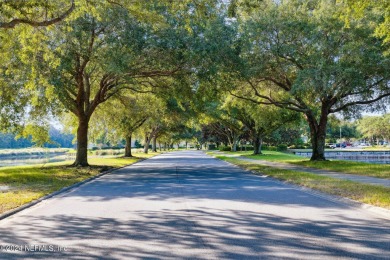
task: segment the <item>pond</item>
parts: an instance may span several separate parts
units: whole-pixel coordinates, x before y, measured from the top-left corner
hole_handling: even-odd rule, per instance
[[[390,151],[326,151],[325,156],[327,159],[344,160],[363,162],[378,164],[390,164]],[[294,150],[294,154],[297,155],[305,157],[311,157],[312,153],[311,152],[295,151]]]
[[[12,156],[0,157],[0,167],[15,166],[28,165],[43,164],[51,162],[60,162],[70,160],[74,158],[74,157],[69,156],[64,153],[49,153],[51,154],[39,155],[30,155],[16,156]]]

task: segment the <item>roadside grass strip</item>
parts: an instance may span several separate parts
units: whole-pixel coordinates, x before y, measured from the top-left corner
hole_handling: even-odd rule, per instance
[[[294,161],[289,163],[297,165],[314,168],[344,173],[349,174],[353,174],[373,177],[386,179],[390,179],[390,165],[373,164],[361,162],[346,161],[334,160],[331,161],[314,162],[312,161]]]
[[[0,168],[0,214],[18,207],[49,194],[97,175],[105,171],[136,163],[144,158],[151,157],[159,153],[151,153],[147,154],[134,154],[138,157],[130,158],[117,157],[115,158],[89,158],[90,167],[81,168],[68,166],[73,162],[69,161],[55,163],[49,163],[42,165],[4,167]]]
[[[226,161],[251,171],[255,174],[263,175],[267,175],[279,180],[313,189],[329,194],[347,198],[364,203],[388,209],[390,209],[390,188],[367,184],[363,184],[351,181],[332,178],[309,173],[275,168],[252,163],[250,162],[240,160],[236,158],[216,155],[216,158]]]
[[[225,153],[230,155],[243,156],[250,159],[270,161],[275,162],[288,163],[305,167],[309,167],[319,169],[337,172],[348,174],[353,174],[373,177],[386,179],[390,179],[390,165],[374,164],[370,163],[349,161],[341,160],[317,161],[310,161],[306,158],[292,154],[285,153],[273,151],[263,151],[263,154],[259,155],[254,155],[249,151],[247,152],[231,152]],[[218,154],[210,152],[209,155],[218,155]]]

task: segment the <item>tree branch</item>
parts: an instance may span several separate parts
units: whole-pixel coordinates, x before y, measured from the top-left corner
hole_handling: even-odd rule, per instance
[[[291,102],[278,102],[271,99],[262,95],[258,97],[268,100],[268,102],[260,101],[254,99],[241,96],[235,94],[229,91],[230,94],[235,97],[240,99],[250,101],[257,104],[270,105],[274,105],[281,108],[284,108],[298,112],[302,112],[302,113],[306,112],[306,109],[302,108],[294,107],[288,105],[292,105],[296,106],[297,105]]]
[[[40,22],[27,19],[18,18],[14,19],[9,22],[5,23],[0,23],[0,28],[4,28],[8,29],[13,28],[17,25],[20,24],[25,24],[29,25],[33,27],[37,27],[48,26],[54,24],[63,20],[68,16],[69,16],[71,12],[75,9],[75,5],[74,0],[72,0],[72,3],[70,8],[65,12],[61,15],[57,17],[50,20],[40,21]]]
[[[329,109],[329,113],[334,113],[339,112],[343,110],[348,107],[356,105],[361,105],[370,104],[379,100],[385,97],[390,96],[390,92],[388,93],[382,94],[375,98],[370,100],[360,101],[356,101],[347,103],[337,108],[333,109]]]

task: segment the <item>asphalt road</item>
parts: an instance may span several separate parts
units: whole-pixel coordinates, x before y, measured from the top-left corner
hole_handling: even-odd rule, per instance
[[[49,199],[0,222],[0,259],[209,259],[390,259],[390,220],[370,212],[341,203],[268,178],[252,175],[226,163],[212,158],[200,152],[191,151],[164,154],[104,176],[59,196]]]

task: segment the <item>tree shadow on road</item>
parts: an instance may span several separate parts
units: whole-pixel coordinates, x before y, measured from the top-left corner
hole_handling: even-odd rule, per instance
[[[170,210],[156,211],[139,211],[130,213],[128,219],[81,217],[62,215],[57,215],[50,217],[31,218],[28,229],[24,230],[24,237],[19,236],[17,242],[12,231],[0,227],[1,244],[52,244],[68,247],[66,252],[24,252],[0,253],[2,259],[50,258],[73,259],[174,259],[184,258],[203,259],[257,259],[261,258],[308,259],[318,259],[342,257],[349,257],[359,259],[387,259],[389,250],[389,235],[383,232],[383,227],[370,221],[358,222],[352,219],[348,220],[328,222],[309,222],[305,220],[279,217],[275,215],[265,214],[259,214],[249,211],[220,210],[219,212],[211,212],[207,209],[175,211]],[[31,242],[30,237],[40,236],[43,240]]]
[[[306,259],[352,258],[357,259],[389,259],[390,251],[390,222],[375,217],[364,219],[369,215],[342,204],[309,194],[289,185],[252,175],[211,158],[198,158],[192,166],[177,165],[177,160],[154,158],[128,168],[122,169],[100,178],[56,199],[55,204],[63,207],[48,214],[40,213],[37,208],[34,215],[25,215],[10,221],[12,228],[0,224],[0,245],[13,244],[23,245],[38,244],[53,244],[69,248],[64,252],[0,252],[0,259],[40,259],[44,258],[75,259],[255,259],[265,258]],[[68,198],[77,200],[77,208],[66,205]],[[94,213],[84,209],[82,205],[100,207]],[[116,209],[113,205],[119,201],[123,207]]]

